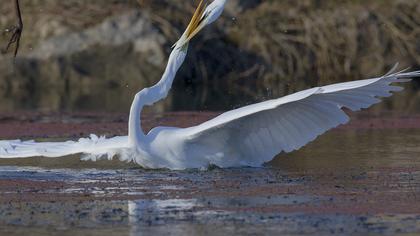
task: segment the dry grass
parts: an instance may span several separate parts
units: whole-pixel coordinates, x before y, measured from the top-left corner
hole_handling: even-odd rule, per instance
[[[299,1],[285,0],[266,0],[256,8],[234,15],[234,21],[228,10],[217,24],[221,35],[207,35],[204,39],[214,38],[237,47],[240,51],[253,54],[262,60],[247,68],[232,66],[236,77],[235,82],[242,79],[258,76],[258,81],[254,80],[251,92],[242,85],[242,91],[257,98],[269,88],[275,97],[312,86],[340,81],[364,78],[384,73],[397,62],[404,66],[418,67],[420,63],[420,2],[416,0],[365,0],[350,0],[326,1],[304,0]],[[154,16],[155,21],[173,42],[179,33],[173,29],[182,29],[193,10],[193,1],[182,1],[182,4],[174,4],[175,1],[166,0],[152,1],[143,0],[141,7],[150,9]],[[202,50],[203,43],[197,42],[197,50]],[[201,75],[209,75],[204,68]],[[212,68],[214,72],[219,68]]]
[[[236,16],[236,23],[226,16],[218,23],[225,28],[227,41],[243,50],[251,51],[265,59],[270,65],[268,77],[288,77],[298,79],[305,77],[311,81],[315,78],[323,78],[318,82],[331,82],[326,78],[330,78],[377,74],[394,63],[396,59],[401,59],[403,64],[420,64],[420,4],[417,0],[379,1],[352,1],[348,0],[328,1],[303,0],[299,1],[282,1],[274,0],[265,2],[255,9],[247,11]],[[152,12],[153,20],[171,41],[175,40],[188,20],[194,7],[194,1],[146,0],[115,0],[111,1],[93,0],[21,0],[26,29],[25,33],[26,45],[34,45],[39,41],[54,35],[75,31],[95,25],[107,17],[135,8],[142,8]],[[0,9],[0,27],[5,28],[13,23],[13,11],[12,1],[5,0]]]
[[[192,61],[192,74],[202,78],[203,84],[217,78],[216,87],[222,83],[233,88],[232,90],[241,89],[241,93],[258,99],[262,96],[266,96],[269,88],[269,96],[276,97],[315,85],[347,80],[364,78],[384,73],[398,61],[403,66],[419,67],[420,63],[420,2],[416,0],[321,0],[266,0],[255,8],[233,15],[233,9],[229,5],[224,15],[213,28],[200,35],[200,40],[195,40],[191,54],[199,59]],[[26,27],[22,44],[23,50],[28,50],[39,42],[51,36],[81,30],[96,24],[113,15],[122,14],[126,11],[140,8],[149,12],[154,23],[167,38],[169,42],[175,42],[188,21],[197,1],[191,0],[114,0],[110,1],[98,0],[21,0]],[[4,0],[0,7],[0,27],[5,28],[13,23],[12,0]],[[229,55],[243,58],[236,58],[227,59]],[[227,52],[216,51],[225,49]],[[233,55],[233,51],[239,52]]]
[[[58,35],[81,30],[97,24],[101,22],[106,18],[115,15],[125,13],[123,12],[138,6],[135,0],[114,0],[110,1],[90,0],[68,0],[64,1],[56,0],[20,0],[23,19],[25,27],[24,40],[23,51],[27,50],[46,38]],[[15,24],[15,16],[13,2],[12,0],[4,0],[0,6],[0,26],[3,30]],[[2,42],[5,41],[2,37]]]
[[[240,17],[240,23],[234,25],[229,37],[241,48],[252,51],[263,57],[270,65],[265,77],[267,83],[275,83],[278,78],[283,78],[298,89],[304,86],[329,83],[338,80],[358,78],[382,73],[393,64],[399,61],[404,65],[420,65],[420,3],[415,0],[385,2],[378,1],[367,3],[355,3],[349,4],[347,0],[340,4],[317,6],[303,2],[290,4],[286,1],[267,1],[256,10],[247,12]],[[254,37],[246,37],[250,34]],[[312,3],[316,1],[305,1]]]

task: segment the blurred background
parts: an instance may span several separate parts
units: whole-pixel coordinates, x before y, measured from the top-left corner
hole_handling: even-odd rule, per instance
[[[173,89],[167,99],[150,109],[156,112],[198,110],[220,111],[235,108],[251,103],[281,96],[314,86],[338,82],[367,78],[384,74],[398,61],[401,68],[420,69],[420,1],[416,0],[271,0],[230,0],[221,19],[198,35],[190,45],[189,54],[175,81]],[[164,69],[171,47],[186,27],[198,2],[191,0],[21,0],[21,8],[25,27],[18,56],[14,62],[11,52],[0,55],[0,112],[22,111],[63,112],[87,111],[128,112],[133,94],[142,88],[157,83]],[[404,92],[374,107],[370,112],[377,113],[389,110],[410,113],[420,111],[420,83],[414,82],[407,86]],[[6,31],[16,23],[13,0],[2,0],[0,11],[1,46],[5,47],[10,36]]]

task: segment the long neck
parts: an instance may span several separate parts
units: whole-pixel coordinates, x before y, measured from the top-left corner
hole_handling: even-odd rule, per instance
[[[177,71],[180,67],[185,59],[187,52],[188,44],[185,47],[173,50],[169,58],[167,66],[163,75],[160,81],[152,87],[143,89],[138,93],[136,94],[132,103],[130,111],[128,132],[129,140],[131,146],[137,146],[142,147],[148,142],[147,135],[143,131],[141,124],[141,111],[146,104],[150,106],[166,97],[171,87]]]
[[[146,142],[146,137],[141,127],[141,112],[144,106],[144,103],[142,102],[144,95],[143,90],[138,93],[135,96],[131,105],[130,111],[128,128],[129,144],[131,146],[137,146],[141,144]]]

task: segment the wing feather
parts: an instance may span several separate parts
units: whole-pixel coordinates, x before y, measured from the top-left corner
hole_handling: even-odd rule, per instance
[[[248,106],[224,113],[217,117],[200,125],[182,130],[185,141],[185,153],[191,153],[190,147],[194,146],[194,154],[204,156],[209,163],[218,165],[222,167],[237,166],[239,162],[243,165],[258,166],[270,160],[276,155],[282,152],[290,152],[298,149],[325,132],[349,121],[349,117],[341,108],[345,108],[355,111],[365,108],[382,101],[378,98],[391,96],[392,92],[401,91],[403,87],[390,85],[395,82],[399,83],[410,81],[408,78],[420,76],[420,72],[416,71],[407,73],[403,71],[378,78],[341,83],[309,89],[280,98]],[[223,153],[224,158],[212,158],[217,154]]]
[[[4,141],[0,141],[0,158],[24,158],[37,156],[54,157],[66,156],[81,153],[88,154],[90,159],[96,159],[103,156],[108,156],[109,159],[114,155],[116,150],[120,150],[128,147],[128,138],[125,136],[114,137],[108,139],[104,137],[97,137],[96,135],[92,135],[88,138],[82,138],[77,141],[53,142],[46,142],[24,141],[18,140]]]

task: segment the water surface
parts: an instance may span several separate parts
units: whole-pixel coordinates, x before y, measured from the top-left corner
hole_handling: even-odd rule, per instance
[[[419,203],[420,185],[420,129],[348,129],[344,127],[330,132],[298,151],[290,154],[281,154],[263,168],[243,168],[175,171],[163,170],[145,170],[133,164],[103,161],[99,162],[82,162],[76,155],[58,160],[42,158],[23,160],[0,161],[0,232],[15,235],[31,233],[31,235],[64,234],[114,235],[161,234],[183,235],[190,234],[213,234],[217,235],[232,234],[317,234],[321,235],[338,233],[351,234],[394,235],[420,232],[420,207]]]

